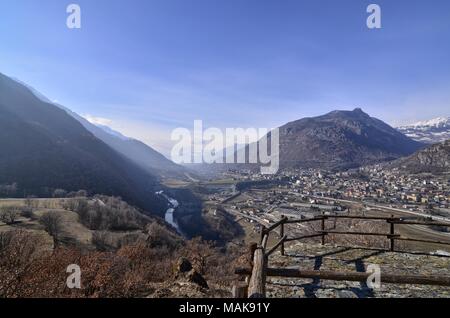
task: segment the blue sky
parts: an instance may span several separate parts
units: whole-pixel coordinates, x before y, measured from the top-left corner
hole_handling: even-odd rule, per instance
[[[191,128],[195,119],[203,119],[205,127],[274,127],[302,117],[319,115],[335,109],[350,109],[360,107],[370,114],[395,125],[442,116],[450,116],[450,0],[367,1],[363,0],[221,0],[0,0],[0,72],[28,83],[52,99],[83,115],[90,115],[126,134],[141,139],[166,154],[170,151],[170,131],[177,127]],[[66,7],[71,3],[80,4],[82,14],[82,29],[72,31],[66,27]],[[382,30],[368,30],[366,8],[371,3],[380,4],[382,11]]]

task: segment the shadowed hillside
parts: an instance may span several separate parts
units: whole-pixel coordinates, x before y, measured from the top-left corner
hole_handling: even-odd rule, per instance
[[[24,196],[29,195],[48,196],[56,189],[63,189],[69,191],[84,189],[93,194],[104,194],[118,196],[152,213],[162,214],[167,203],[153,193],[160,187],[155,177],[112,149],[89,132],[82,125],[63,110],[39,99],[26,87],[1,74],[0,75],[0,146],[2,150],[0,154],[0,184],[17,184],[16,190],[13,196]]]

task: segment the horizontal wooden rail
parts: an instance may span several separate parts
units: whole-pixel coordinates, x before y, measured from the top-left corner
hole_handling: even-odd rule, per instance
[[[304,223],[330,219],[352,219],[369,220],[390,221],[400,221],[400,219],[398,218],[388,217],[364,216],[342,215],[325,215],[323,216],[318,216],[313,218],[297,219],[289,219],[284,222],[287,224],[300,223]]]
[[[391,223],[409,225],[420,225],[439,226],[450,227],[450,223],[438,222],[417,221],[413,221],[403,220],[401,218],[393,217],[358,216],[348,215],[325,215],[312,218],[298,219],[289,219],[285,217],[281,220],[275,223],[266,229],[265,230],[269,232],[273,230],[282,224],[287,224],[304,223],[324,220],[331,219],[351,219],[370,220],[374,220],[385,221]]]
[[[300,240],[312,238],[319,237],[321,237],[327,234],[321,233],[319,234],[306,235],[293,238],[287,238],[285,241],[287,242]]]
[[[343,281],[349,281],[366,282],[371,273],[357,272],[346,272],[324,271],[290,269],[271,268],[266,268],[266,276],[271,277],[286,277],[293,278],[316,279]],[[426,275],[407,275],[385,274],[381,273],[380,279],[382,283],[397,284],[427,285],[444,286],[450,286],[450,276]],[[252,272],[250,269],[242,268],[237,268],[234,273],[241,275],[248,275]]]
[[[293,219],[285,221],[285,224],[302,223],[312,222],[316,221],[320,221],[326,219],[326,217],[313,217],[315,218],[298,219]]]
[[[393,220],[399,220],[399,218],[391,217],[385,217],[369,216],[365,216],[347,215],[327,215],[328,218],[337,219],[352,219],[371,220],[378,220],[382,221]]]
[[[450,239],[449,237],[449,241],[445,242],[446,241],[438,241],[432,240],[420,239],[416,239],[404,237],[400,237],[398,238],[394,238],[395,240],[406,241],[416,242],[427,243],[439,244],[446,245],[450,245]]]
[[[267,232],[273,231],[273,230],[287,221],[287,218],[283,217],[281,220],[275,223],[266,229]]]
[[[401,220],[389,221],[388,219],[388,222],[390,222],[401,225],[420,225],[435,226],[450,227],[450,224],[448,223],[431,222],[421,221],[405,221]]]
[[[334,231],[327,230],[323,231],[318,231],[325,234],[329,234],[348,235],[354,235],[371,236],[375,236],[394,237],[400,237],[400,235],[396,234],[383,233],[379,233],[361,232],[356,232],[338,231]]]

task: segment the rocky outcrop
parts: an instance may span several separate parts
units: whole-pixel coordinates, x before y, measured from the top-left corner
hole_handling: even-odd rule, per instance
[[[450,140],[433,145],[416,153],[409,157],[398,161],[394,163],[394,167],[401,169],[410,173],[423,173],[427,172],[432,173],[437,173],[450,172]]]
[[[203,276],[194,269],[191,263],[188,259],[184,258],[180,258],[177,263],[176,270],[176,277],[178,280],[182,280],[190,282],[195,284],[202,288],[207,289],[209,288],[207,281],[205,280]]]
[[[146,296],[149,298],[209,298],[222,297],[224,298],[231,297],[231,288],[227,286],[220,286],[213,284],[210,285],[203,276],[194,269],[191,262],[185,258],[180,258],[176,264],[174,270],[174,278],[172,281],[168,281],[161,283],[154,283],[152,286],[153,291]]]
[[[192,265],[188,259],[184,258],[180,258],[177,263],[176,268],[177,273],[179,274],[188,272],[192,270]]]

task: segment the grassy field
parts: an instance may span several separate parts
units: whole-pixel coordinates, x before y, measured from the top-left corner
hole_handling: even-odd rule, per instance
[[[62,232],[61,241],[68,245],[73,245],[85,248],[92,249],[93,247],[91,242],[93,232],[80,223],[78,219],[78,214],[74,212],[65,210],[62,207],[63,199],[57,199],[50,198],[46,199],[32,199],[28,202],[24,199],[0,199],[0,207],[18,207],[33,206],[31,217],[26,217],[20,216],[13,225],[8,225],[0,221],[0,233],[16,229],[22,229],[36,233],[44,237],[49,249],[53,248],[53,238],[45,231],[43,226],[39,222],[40,217],[47,212],[57,212],[61,217],[61,224]]]
[[[90,217],[81,222],[79,214],[75,211],[68,210],[66,206],[72,206],[66,201],[72,199],[56,199],[52,198],[36,199],[0,199],[0,209],[7,207],[31,208],[31,212],[21,213],[12,225],[0,221],[0,233],[20,229],[33,232],[43,236],[48,244],[48,249],[52,249],[54,245],[53,239],[46,231],[40,220],[43,215],[49,212],[55,213],[60,216],[60,233],[58,239],[59,243],[65,246],[76,247],[85,250],[92,250],[96,249],[99,242],[103,244],[108,248],[116,248],[126,241],[144,237],[143,231],[145,224],[138,225],[125,222],[132,222],[130,215],[135,215],[139,218],[145,219],[146,217],[130,206],[116,198],[104,197],[108,200],[115,199],[112,201],[105,201],[109,206],[103,210],[106,218],[102,217],[103,222],[113,222],[120,219],[122,223],[114,223],[124,226],[115,228],[109,223],[104,223],[100,226],[95,221],[99,219],[100,214],[95,214],[95,210],[94,206],[88,207]],[[88,204],[98,203],[100,199],[96,198],[92,199],[86,198]],[[95,220],[94,223],[89,223],[89,220]],[[127,214],[131,219],[126,219]],[[101,242],[98,240],[101,235]],[[150,221],[147,217],[146,222]]]
[[[62,207],[62,203],[64,199],[56,198],[37,198],[33,199],[29,199],[31,201],[33,206],[40,208],[60,208]],[[5,206],[26,206],[27,204],[27,199],[0,199],[0,207]]]
[[[167,179],[162,181],[162,184],[167,187],[172,188],[183,188],[188,186],[192,183],[190,182],[181,180],[173,179]]]
[[[45,213],[50,211],[57,212],[61,217],[62,235],[61,240],[66,243],[88,248],[92,248],[91,240],[92,238],[92,231],[88,229],[78,221],[78,215],[74,212],[62,209],[62,199],[56,199],[51,198],[47,199],[31,199],[31,205],[34,209],[30,218],[20,216],[13,225],[8,225],[0,221],[0,233],[16,229],[22,229],[36,233],[44,237],[49,249],[53,248],[53,238],[47,233],[39,222],[39,218]],[[16,206],[24,207],[28,205],[25,199],[0,199],[0,207],[11,207]]]

